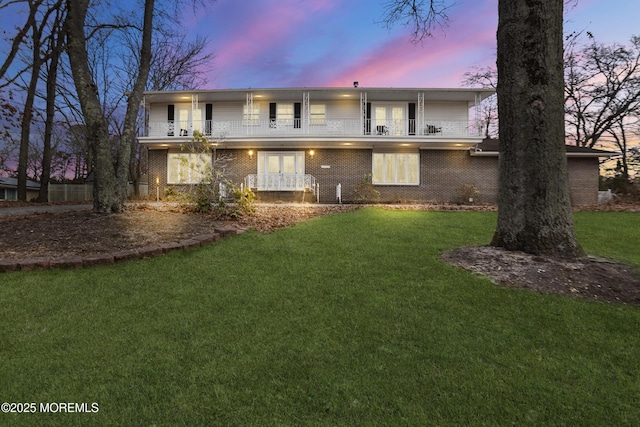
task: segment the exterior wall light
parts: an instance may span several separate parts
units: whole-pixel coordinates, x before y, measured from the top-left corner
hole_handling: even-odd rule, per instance
[[[248,150],[248,154],[251,159],[252,159],[254,154],[254,150]]]
[[[308,153],[310,157],[313,157],[315,154],[315,152],[312,148]]]

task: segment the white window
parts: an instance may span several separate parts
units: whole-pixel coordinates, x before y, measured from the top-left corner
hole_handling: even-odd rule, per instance
[[[310,104],[310,121],[311,125],[324,125],[326,118],[326,106],[323,104]]]
[[[278,103],[277,106],[276,115],[277,123],[280,125],[292,125],[294,117],[294,108],[293,104],[284,104]]]
[[[410,185],[419,185],[419,153],[374,153],[373,156],[372,180],[373,184]]]
[[[203,153],[168,153],[168,184],[194,184],[199,183],[211,173],[212,161],[211,154]]]
[[[260,117],[260,104],[253,104],[251,112],[249,112],[249,106],[245,104],[243,107],[243,121],[245,125],[258,125]]]

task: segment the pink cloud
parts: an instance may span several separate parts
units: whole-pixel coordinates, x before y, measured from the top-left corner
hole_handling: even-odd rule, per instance
[[[489,63],[495,60],[495,28],[489,29],[484,26],[468,25],[468,17],[465,22],[456,23],[446,30],[446,35],[437,35],[431,39],[425,40],[423,45],[410,44],[408,32],[390,39],[381,45],[374,47],[358,58],[354,58],[353,64],[340,70],[326,82],[328,86],[346,86],[356,80],[365,86],[399,87],[404,86],[447,86],[459,86],[464,72],[469,70],[471,66],[480,62]]]
[[[315,0],[301,4],[300,0],[267,0],[267,1],[252,3],[253,8],[238,7],[238,3],[234,1],[227,2],[221,5],[219,12],[228,17],[222,24],[226,29],[223,40],[215,40],[220,47],[216,50],[215,66],[217,74],[224,75],[228,73],[235,73],[241,70],[254,73],[264,68],[279,67],[281,72],[286,73],[289,61],[288,54],[298,40],[298,34],[305,32],[305,28],[309,26],[315,14],[321,14],[332,10],[339,4],[339,0]]]
[[[252,2],[250,10],[240,6],[233,0],[219,0],[213,8],[216,16],[208,24],[215,33],[211,40],[217,46],[214,64],[213,87],[350,86],[355,79],[368,86],[459,86],[462,73],[478,62],[493,58],[495,46],[495,24],[497,17],[496,0],[489,0],[460,7],[452,18],[452,25],[434,38],[425,41],[424,46],[410,45],[408,32],[396,27],[391,33],[374,22],[376,11],[371,8],[369,15],[360,16],[357,10],[362,4],[371,4],[360,0],[347,3],[343,0],[265,0]]]

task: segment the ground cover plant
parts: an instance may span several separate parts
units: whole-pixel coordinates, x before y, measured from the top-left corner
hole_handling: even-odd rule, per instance
[[[512,425],[637,425],[640,419],[637,402],[640,395],[640,308],[632,306],[590,301],[498,286],[486,278],[440,262],[441,253],[457,246],[487,244],[495,227],[496,213],[401,211],[366,209],[318,218],[270,233],[250,232],[203,247],[157,258],[83,270],[21,272],[0,274],[0,395],[2,402],[69,402],[99,404],[97,413],[0,413],[0,424],[16,425]],[[577,212],[577,236],[587,252],[625,261],[640,269],[639,214]]]

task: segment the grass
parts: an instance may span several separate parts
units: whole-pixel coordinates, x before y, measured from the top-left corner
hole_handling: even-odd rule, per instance
[[[85,270],[8,273],[0,276],[0,402],[98,402],[98,413],[0,414],[1,425],[219,425],[230,426],[307,425],[446,425],[638,425],[640,421],[640,310],[636,307],[591,302],[499,287],[484,278],[441,263],[437,255],[451,247],[488,242],[495,226],[496,214],[473,212],[417,212],[369,209],[315,219],[271,234],[247,233],[203,248],[152,259]],[[579,212],[575,217],[580,242],[589,253],[624,260],[640,268],[640,214]]]

